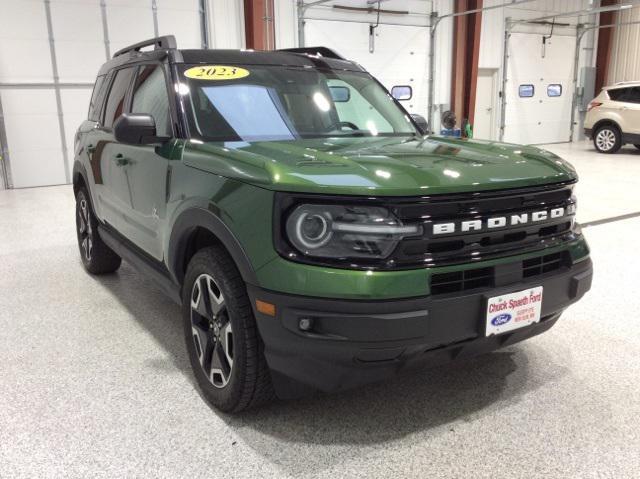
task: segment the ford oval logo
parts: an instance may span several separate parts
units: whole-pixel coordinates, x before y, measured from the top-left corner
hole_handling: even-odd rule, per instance
[[[511,314],[506,313],[498,315],[491,320],[491,324],[495,326],[500,326],[505,324],[509,322],[512,318]]]

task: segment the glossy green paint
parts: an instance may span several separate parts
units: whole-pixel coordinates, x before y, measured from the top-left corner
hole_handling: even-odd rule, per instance
[[[435,272],[446,272],[519,260],[537,256],[540,252],[477,263],[438,268],[397,271],[363,271],[313,266],[292,262],[280,257],[273,249],[271,224],[274,191],[355,195],[389,195],[416,196],[510,188],[567,181],[577,178],[575,171],[568,163],[553,154],[537,148],[502,143],[464,140],[435,137],[423,138],[404,137],[368,138],[360,137],[250,143],[242,142],[206,143],[190,140],[183,143],[182,164],[191,167],[190,178],[210,178],[212,194],[209,198],[210,208],[215,208],[242,244],[256,272],[258,286],[275,291],[293,294],[353,299],[372,298],[381,299],[415,297],[429,294],[429,276]],[[548,250],[552,252],[569,249],[575,262],[589,255],[586,242],[581,238],[567,245]],[[233,189],[238,190],[238,195],[228,193]]]
[[[430,276],[437,273],[444,273],[519,261],[568,249],[574,262],[578,262],[588,257],[589,251],[586,241],[581,236],[574,241],[564,245],[537,252],[466,264],[435,268],[426,268],[401,271],[358,271],[305,265],[291,262],[279,257],[268,263],[257,271],[257,276],[261,286],[271,290],[293,294],[331,298],[354,299],[382,299],[405,298],[425,296],[429,294]]]
[[[576,179],[576,172],[570,164],[553,154],[534,147],[474,140],[453,139],[433,136],[424,138],[412,137],[360,137],[312,139],[288,141],[205,143],[189,141],[185,149],[185,163],[196,168],[273,190],[324,194],[413,196],[502,189],[561,182]]]

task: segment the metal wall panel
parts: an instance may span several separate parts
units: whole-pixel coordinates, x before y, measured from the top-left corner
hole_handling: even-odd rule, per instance
[[[93,82],[100,67],[105,62],[104,41],[100,11],[100,5],[98,1],[74,0],[51,0],[51,11],[53,35],[55,41],[56,57],[59,77],[61,82]]]
[[[58,184],[70,181],[75,133],[78,126],[85,118],[93,83],[99,67],[118,49],[158,34],[175,34],[180,48],[200,48],[202,40],[200,6],[200,0],[0,0],[0,107],[3,113],[0,127],[6,134],[6,138],[1,134],[3,154],[7,158],[13,186],[22,187]],[[244,31],[242,2],[235,0],[206,0],[210,23],[215,26],[213,45],[224,48],[239,48],[243,46]]]
[[[609,68],[607,84],[611,84],[622,81],[636,81],[640,80],[640,25],[635,25],[621,26],[615,27],[613,38],[613,43]],[[637,8],[620,12],[617,15],[617,19],[622,23],[636,21],[640,21],[640,9]]]
[[[13,186],[18,188],[23,187],[62,184],[66,182],[56,100],[54,89],[26,89],[22,88],[10,89],[0,89],[0,100],[2,104],[5,117],[5,124],[10,152],[11,170],[13,181]]]
[[[199,0],[157,0],[157,11],[158,35],[164,35],[171,34],[175,35],[179,48],[201,48],[202,39],[200,27],[199,6]]]
[[[23,83],[52,82],[53,78],[49,48],[49,41],[46,21],[45,6],[43,0],[0,0],[0,83]]]

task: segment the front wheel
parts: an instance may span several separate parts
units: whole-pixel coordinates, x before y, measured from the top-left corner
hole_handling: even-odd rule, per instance
[[[98,222],[92,208],[87,190],[83,188],[78,191],[76,198],[76,219],[77,239],[81,257],[84,266],[87,271],[93,274],[102,274],[111,273],[117,270],[121,264],[121,258],[103,242],[98,233]]]
[[[593,142],[596,149],[601,153],[612,154],[618,151],[622,145],[622,139],[621,134],[618,128],[612,125],[606,125],[597,129],[593,138]]]
[[[245,285],[233,261],[223,249],[218,247],[208,247],[197,252],[189,263],[183,287],[183,318],[185,339],[190,362],[197,382],[205,398],[218,409],[227,412],[238,412],[270,400],[274,395],[269,371],[263,352],[263,345],[260,339]]]

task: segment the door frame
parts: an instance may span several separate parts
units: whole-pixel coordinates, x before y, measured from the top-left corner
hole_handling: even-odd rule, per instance
[[[491,119],[489,140],[496,141],[497,139],[498,117],[497,113],[499,108],[498,101],[498,95],[499,87],[498,80],[499,68],[478,68],[478,71],[476,87],[476,103],[474,107],[475,110],[474,115],[474,122],[478,117],[478,103],[477,98],[483,93],[478,88],[478,83],[480,78],[483,74],[490,73],[492,78],[491,107]],[[474,139],[475,137],[475,130],[474,132]]]

